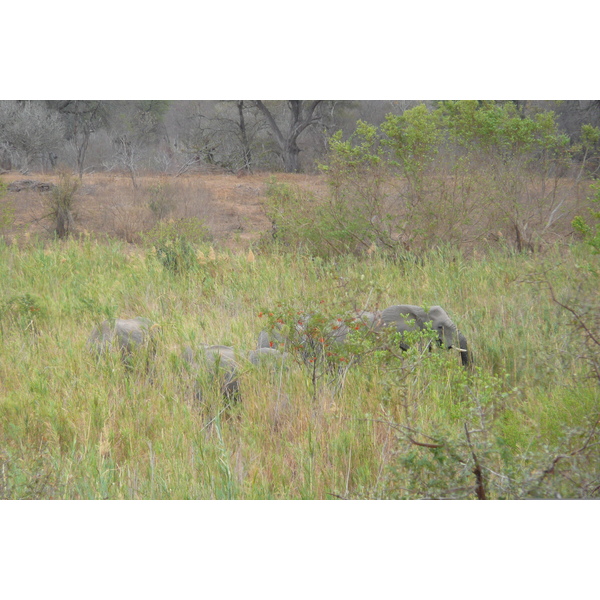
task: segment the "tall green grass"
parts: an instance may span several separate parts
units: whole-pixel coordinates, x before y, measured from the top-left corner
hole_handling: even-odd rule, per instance
[[[559,247],[541,257],[497,251],[468,260],[449,249],[433,251],[419,258],[393,261],[376,256],[328,261],[274,251],[251,260],[244,254],[222,254],[182,273],[170,273],[151,250],[129,252],[119,243],[100,244],[87,239],[0,248],[0,498],[228,499],[474,497],[473,452],[484,465],[488,497],[578,495],[552,474],[541,477],[556,455],[574,449],[600,410],[599,384],[588,377],[586,362],[579,358],[577,333],[570,328],[569,317],[535,281],[547,269],[556,294],[570,301],[586,280],[580,273],[589,258],[583,247]],[[438,351],[422,354],[417,347],[400,358],[371,354],[334,381],[324,374],[316,391],[301,364],[277,372],[242,365],[242,402],[229,408],[214,386],[201,407],[194,398],[194,383],[179,357],[184,343],[228,344],[241,350],[254,348],[265,318],[258,315],[283,305],[301,310],[327,310],[333,315],[354,308],[382,308],[397,303],[443,306],[468,339],[476,363],[472,370],[462,369],[455,353]],[[97,360],[85,346],[91,330],[101,319],[144,316],[161,325],[158,349],[152,368],[126,368],[116,355]],[[578,466],[580,477],[597,477],[598,464],[593,461]],[[470,447],[465,437],[465,423],[472,432]]]

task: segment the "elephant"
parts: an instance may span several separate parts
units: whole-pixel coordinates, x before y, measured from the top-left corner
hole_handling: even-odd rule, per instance
[[[216,345],[207,345],[203,344],[195,351],[188,345],[184,347],[182,357],[190,366],[194,371],[199,372],[203,369],[210,373],[211,377],[216,377],[220,384],[222,393],[229,400],[240,401],[240,393],[238,365],[234,349],[230,346]],[[201,394],[198,389],[198,395],[201,399]]]
[[[146,318],[138,317],[131,319],[109,319],[94,328],[88,340],[88,347],[98,355],[102,355],[117,349],[122,353],[123,358],[130,357],[139,347],[149,347],[154,352],[153,344],[156,332],[159,326]]]
[[[374,332],[380,324],[380,313],[358,310],[343,318],[335,319],[324,325],[320,321],[316,326],[319,333],[311,336],[308,331],[311,323],[312,315],[304,314],[296,321],[291,338],[284,337],[279,330],[275,329],[260,331],[257,346],[258,350],[272,349],[276,346],[282,346],[300,351],[300,355],[305,362],[310,361],[316,356],[320,354],[325,346],[343,344],[351,330],[353,324],[361,324]]]
[[[270,330],[262,330],[259,334],[257,345],[257,350],[274,348],[274,346],[282,344],[286,344],[286,339],[279,332],[274,329]]]
[[[278,366],[283,363],[289,358],[289,354],[270,347],[257,349],[242,353],[236,353],[233,347],[221,345],[210,345],[202,344],[195,351],[189,344],[183,348],[182,359],[197,373],[204,371],[208,373],[211,378],[215,378],[220,384],[221,392],[225,398],[237,402],[241,400],[240,381],[240,371],[246,361],[248,366],[259,366],[263,365]],[[195,393],[200,400],[202,395],[198,387]]]
[[[419,306],[409,305],[394,305],[382,311],[380,317],[380,322],[377,326],[378,330],[384,327],[394,326],[398,332],[402,333],[425,329],[429,322],[431,329],[437,333],[439,345],[449,349],[456,348],[461,354],[462,365],[467,366],[472,363],[465,336],[459,332],[456,326],[451,320],[445,310],[439,306],[432,306],[428,312]],[[407,349],[406,345],[402,345],[403,349]]]
[[[355,310],[350,319],[338,319],[337,322],[332,322],[330,326],[332,333],[329,339],[335,343],[343,344],[351,330],[352,327],[361,325],[369,331],[375,331],[379,330],[382,324],[380,311],[373,312],[362,310]]]
[[[268,347],[260,347],[255,350],[250,351],[248,354],[248,360],[255,366],[266,364],[273,365],[271,364],[283,363],[289,359],[289,354],[286,352],[282,352],[274,348]]]
[[[259,334],[257,345],[257,349],[266,348],[274,348],[282,345],[287,348],[292,342],[292,340],[281,333],[281,327],[277,326],[267,330],[262,330]],[[304,340],[304,332],[311,315],[304,315],[298,318],[295,324],[292,336],[295,342],[302,344]]]

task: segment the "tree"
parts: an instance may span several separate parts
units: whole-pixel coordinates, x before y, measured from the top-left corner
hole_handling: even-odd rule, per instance
[[[256,105],[265,117],[273,136],[276,141],[284,164],[285,172],[299,172],[299,159],[300,149],[298,145],[298,139],[306,128],[320,121],[320,116],[314,113],[322,100],[305,101],[299,100],[291,100],[286,102],[289,110],[289,120],[286,128],[280,128],[272,112],[263,101],[256,101]]]
[[[4,151],[5,157],[12,165],[17,163],[23,172],[27,172],[33,165],[36,160],[43,164],[48,159],[53,167],[62,144],[64,128],[57,114],[49,111],[41,102],[31,101],[2,101],[0,105],[0,146]]]
[[[183,172],[193,165],[203,163],[236,173],[242,170],[250,172],[254,168],[259,166],[261,154],[260,149],[260,134],[266,127],[263,117],[254,104],[241,100],[236,101],[218,101],[214,102],[200,101],[193,103],[186,111],[176,127],[179,131],[178,144],[188,158],[178,172]]]
[[[48,101],[48,106],[56,110],[61,115],[66,128],[65,137],[74,144],[77,156],[77,170],[81,180],[85,167],[85,158],[91,135],[100,128],[108,125],[110,103],[106,101],[82,100],[59,100],[57,101]]]
[[[136,101],[134,102],[120,102],[116,104],[117,114],[113,121],[112,131],[113,135],[113,143],[116,149],[116,164],[126,169],[130,174],[133,186],[137,188],[136,174],[141,162],[155,143],[158,137],[164,116],[169,107],[169,101]]]

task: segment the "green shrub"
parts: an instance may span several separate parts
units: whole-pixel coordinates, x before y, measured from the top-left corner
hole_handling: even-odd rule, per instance
[[[461,101],[440,103],[434,111],[421,104],[401,115],[388,115],[380,127],[359,121],[353,134],[344,140],[341,131],[331,137],[327,162],[319,167],[327,178],[328,190],[323,196],[317,196],[274,180],[268,186],[265,210],[273,225],[273,237],[290,250],[302,249],[322,258],[380,250],[395,257],[409,250],[420,253],[429,248],[450,245],[468,250],[497,241],[521,251],[536,251],[556,236],[569,234],[565,226],[581,201],[577,177],[568,177],[574,151],[567,136],[560,133],[554,112],[543,112],[530,117],[520,114],[512,103]],[[596,138],[587,132],[586,149]]]
[[[149,187],[148,192],[149,197],[148,206],[158,221],[161,221],[168,217],[175,209],[176,203],[172,187],[169,182],[165,180],[155,184]]]
[[[271,241],[290,251],[303,250],[316,257],[326,258],[350,254],[362,254],[373,251],[375,243],[383,238],[381,228],[377,225],[384,225],[381,220],[377,223],[368,215],[373,213],[370,208],[355,198],[351,200],[340,195],[333,195],[325,199],[320,198],[298,187],[278,182],[273,179],[269,184],[265,206],[265,211],[272,224]]]
[[[11,296],[2,305],[0,317],[0,321],[16,323],[23,330],[38,333],[40,323],[47,317],[48,311],[44,302],[38,295],[28,293]]]
[[[82,182],[77,178],[67,169],[59,169],[58,174],[59,180],[57,185],[53,188],[45,198],[45,202],[49,210],[46,216],[52,219],[55,226],[55,231],[57,236],[62,239],[68,236],[74,225],[74,207],[76,199],[76,195]]]
[[[593,225],[589,225],[581,216],[576,216],[572,222],[573,228],[581,234],[586,242],[590,247],[593,253],[598,254],[600,253],[600,210],[595,210],[591,207],[589,210],[590,215],[594,222]],[[600,183],[595,183],[590,186],[590,189],[594,192],[594,196],[589,200],[600,205]]]
[[[205,243],[210,240],[210,234],[202,220],[193,217],[165,222],[160,222],[143,236],[145,245],[152,249],[160,263],[170,272],[178,274],[184,273],[198,268],[200,264],[198,257],[197,244]]]

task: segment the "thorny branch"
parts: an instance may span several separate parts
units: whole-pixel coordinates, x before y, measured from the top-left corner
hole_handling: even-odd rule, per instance
[[[552,284],[548,281],[546,281],[552,299],[555,303],[569,312],[573,315],[586,334],[596,345],[600,346],[600,341],[589,328],[586,324],[583,318],[576,310],[569,306],[559,301],[556,297]]]
[[[548,475],[553,474],[556,466],[560,460],[573,457],[581,454],[590,447],[596,445],[590,443],[592,440],[600,423],[600,413],[591,429],[589,434],[583,446],[566,454],[557,455],[552,461],[549,467],[544,470],[538,480],[537,485],[539,486]]]

